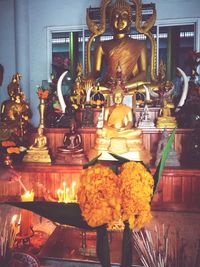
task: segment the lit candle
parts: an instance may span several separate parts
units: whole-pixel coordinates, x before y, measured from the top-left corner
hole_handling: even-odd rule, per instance
[[[66,202],[66,182],[63,182],[63,202]]]
[[[74,180],[72,183],[72,201],[76,200],[75,191],[76,183]]]
[[[69,198],[70,188],[68,187],[66,187],[65,194],[65,198],[64,202],[66,203],[70,202],[70,196]]]
[[[31,232],[32,218],[32,212],[28,211],[24,209],[22,209],[21,212],[21,218],[20,229],[20,233],[21,237],[25,237],[30,236]],[[29,202],[34,201],[34,192],[32,191],[26,191],[24,195],[21,195],[21,201],[24,202]]]
[[[63,191],[60,189],[57,190],[58,202],[62,202],[63,200]]]

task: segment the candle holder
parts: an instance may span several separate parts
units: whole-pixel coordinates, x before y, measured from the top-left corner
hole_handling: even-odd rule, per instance
[[[21,220],[19,224],[20,228],[20,230],[16,238],[16,246],[19,247],[24,247],[28,245],[30,245],[30,238],[34,236],[34,232],[32,224],[32,212],[28,211],[29,210],[22,209],[21,212]],[[34,192],[32,191],[25,191],[25,195],[21,195],[21,201],[24,202],[30,202],[34,201]]]
[[[30,245],[31,238],[33,237],[35,233],[33,229],[33,226],[30,226],[28,230],[29,230],[29,234],[25,235],[23,235],[20,233],[17,234],[15,242],[15,246],[18,248],[22,248],[26,247]]]
[[[47,100],[49,95],[49,90],[42,87],[39,87],[37,93],[40,101],[39,106],[40,119],[40,123],[39,127],[44,128],[44,120],[45,104],[45,100]]]
[[[43,128],[44,128],[44,118],[45,104],[45,99],[41,98],[39,98],[40,102],[39,106],[40,120],[40,127]]]

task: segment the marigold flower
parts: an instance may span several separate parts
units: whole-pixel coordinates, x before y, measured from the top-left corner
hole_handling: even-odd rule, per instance
[[[7,153],[12,154],[13,153],[20,154],[20,150],[19,147],[11,147],[7,148]]]
[[[37,93],[39,98],[43,99],[47,99],[49,94],[49,90],[47,89],[42,88],[38,88],[38,89]]]
[[[120,176],[122,185],[121,183],[122,218],[124,221],[128,220],[131,229],[135,228],[135,227],[139,228],[143,227],[145,223],[151,219],[150,204],[151,198],[153,193],[153,189],[154,181],[152,176],[141,163],[130,161],[131,162],[124,163],[121,167],[121,171]]]
[[[5,147],[16,146],[16,143],[12,141],[6,140],[8,141],[2,141],[2,146]]]
[[[81,182],[77,195],[81,210],[84,217],[87,222],[90,226],[95,227],[104,224],[109,224],[115,221],[119,220],[121,211],[120,184],[120,180],[118,176],[109,168],[101,165],[100,164],[96,164],[83,171],[80,178]]]

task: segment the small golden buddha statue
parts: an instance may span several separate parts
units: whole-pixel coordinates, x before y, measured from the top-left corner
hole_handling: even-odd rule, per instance
[[[34,142],[29,148],[29,150],[37,150],[41,151],[43,150],[47,150],[47,139],[45,135],[43,133],[43,128],[39,127],[38,130],[38,132],[35,138]]]
[[[160,99],[161,103],[161,106],[158,118],[157,117],[156,127],[159,128],[174,128],[177,126],[176,117],[172,116],[172,109],[174,109],[174,104],[172,100],[172,95],[174,88],[173,84],[171,82],[167,81],[164,84],[163,82],[161,89],[160,87],[161,95]]]
[[[106,158],[108,156],[108,152],[110,152],[121,155],[130,159],[144,161],[145,163],[149,163],[151,157],[147,151],[144,148],[142,144],[142,133],[141,129],[133,128],[133,112],[131,108],[123,104],[124,93],[122,89],[118,88],[113,93],[113,105],[109,107],[105,108],[104,117],[104,124],[102,129],[97,129],[97,136],[95,146],[89,153],[89,159],[90,159],[102,153],[102,160],[106,154],[105,160],[110,158]]]
[[[50,163],[51,161],[47,145],[47,139],[43,132],[43,128],[41,127],[39,127],[37,131],[37,134],[34,140],[34,142],[27,150],[27,154],[24,156],[23,161],[26,162],[33,162]]]

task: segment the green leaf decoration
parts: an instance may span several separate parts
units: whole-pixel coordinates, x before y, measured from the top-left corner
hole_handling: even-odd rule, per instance
[[[98,226],[97,232],[97,236],[96,247],[97,255],[99,259],[102,266],[105,267],[109,267],[111,266],[110,261],[110,251],[108,238],[108,234],[107,230],[106,225],[104,225],[99,227]]]
[[[28,210],[33,212],[54,222],[56,222],[62,224],[73,226],[88,230],[94,230],[95,228],[89,226],[81,214],[81,210],[79,204],[75,203],[65,203],[51,202],[39,201],[36,201],[32,202],[4,202],[4,204],[9,204],[9,205]]]
[[[121,163],[122,164],[131,161],[129,159],[122,157],[116,154],[112,153],[109,152],[110,155],[119,161],[119,163]]]
[[[154,179],[154,187],[153,192],[155,193],[156,190],[158,186],[163,170],[165,166],[165,163],[167,159],[169,153],[171,149],[172,144],[174,140],[176,131],[176,129],[175,127],[169,138],[168,139],[167,143],[163,151],[162,156],[158,165],[155,173],[153,177]]]
[[[108,167],[116,174],[120,173],[119,172],[119,169],[117,165],[112,165]]]
[[[122,248],[122,252],[121,267],[131,267],[132,265],[132,231],[129,226],[129,224],[128,222],[124,222],[125,227],[124,230],[123,235]]]
[[[90,166],[94,165],[98,160],[101,155],[100,153],[98,156],[94,158],[90,161],[84,165],[83,164],[83,169],[85,169],[89,167]]]

